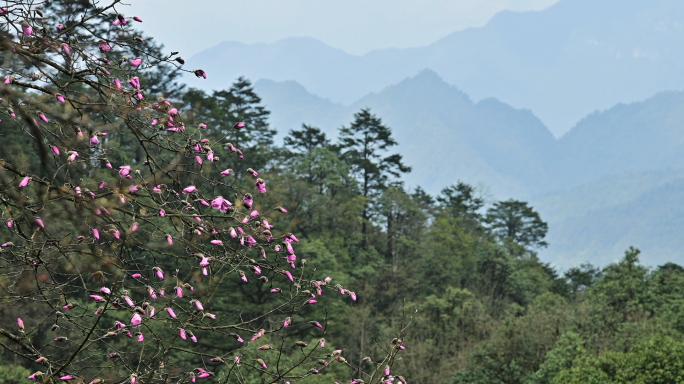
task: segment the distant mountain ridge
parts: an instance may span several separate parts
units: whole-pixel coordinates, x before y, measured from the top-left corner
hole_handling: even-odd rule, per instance
[[[434,195],[443,187],[459,180],[487,187],[494,199],[518,198],[529,201],[550,224],[549,241],[552,247],[539,253],[544,259],[564,268],[586,261],[605,264],[620,256],[626,245],[633,245],[653,253],[652,259],[645,252],[645,262],[652,265],[665,260],[684,260],[684,237],[678,235],[682,228],[675,212],[679,212],[678,196],[684,196],[684,92],[662,92],[644,101],[616,105],[609,109],[588,115],[560,139],[556,139],[531,111],[516,109],[492,97],[475,103],[461,90],[445,82],[433,71],[425,70],[417,75],[362,98],[349,106],[327,100],[308,93],[304,87],[293,81],[277,82],[261,79],[254,87],[271,113],[271,122],[281,136],[304,123],[320,127],[334,139],[338,128],[349,123],[359,109],[369,107],[391,127],[399,145],[396,149],[414,170],[403,178],[409,187],[421,186]]]
[[[451,84],[457,85],[476,100],[494,97],[517,108],[531,109],[559,137],[584,116],[597,109],[606,109],[619,102],[642,100],[660,91],[684,88],[684,53],[679,49],[684,41],[684,2],[673,0],[657,0],[646,2],[639,0],[562,0],[540,12],[502,12],[496,15],[483,28],[472,28],[451,34],[428,46],[417,48],[376,50],[362,56],[354,56],[310,38],[287,38],[272,44],[243,44],[235,42],[225,42],[193,56],[187,64],[201,66],[212,78],[211,86],[223,88],[241,74],[253,79],[294,80],[301,84],[311,93],[333,101],[349,104],[371,92],[377,92],[429,67]],[[209,84],[190,79],[191,86],[203,86]]]

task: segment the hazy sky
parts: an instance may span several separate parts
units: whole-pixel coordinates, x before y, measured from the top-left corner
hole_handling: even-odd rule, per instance
[[[227,40],[249,43],[262,42],[273,42],[286,37],[299,36],[314,37],[332,46],[353,54],[362,54],[374,49],[396,47],[400,48],[426,45],[450,33],[469,27],[483,26],[496,12],[506,9],[518,11],[541,10],[557,2],[556,0],[305,0],[129,0],[130,6],[123,6],[117,10],[128,16],[138,16],[144,19],[144,31],[164,43],[168,50],[180,51],[184,57],[189,57],[202,50]]]

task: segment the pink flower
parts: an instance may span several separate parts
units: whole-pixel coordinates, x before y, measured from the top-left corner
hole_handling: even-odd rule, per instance
[[[204,205],[205,206],[210,207],[211,205],[207,202],[204,200],[200,200],[200,204]]]
[[[132,231],[130,232],[135,232],[138,228],[138,223],[136,222],[134,222],[130,230]]]
[[[198,156],[196,156],[196,159],[195,157],[197,163],[200,165],[204,164],[203,163],[202,159]]]
[[[105,165],[108,169],[112,169],[113,168],[111,163],[109,162],[108,161]]]
[[[151,307],[149,315],[150,319],[151,318],[155,315],[156,311],[154,307]]]
[[[97,229],[93,229],[93,234],[95,238],[99,240],[100,238],[99,233]]]
[[[155,269],[155,270],[157,277],[161,280],[165,279],[164,278],[164,275],[162,270],[158,268]],[[163,297],[163,290],[160,292],[162,292],[161,294]]]
[[[52,148],[53,152],[57,155],[60,155],[60,151],[59,151],[58,147],[54,146]]]
[[[173,318],[176,318],[176,315],[172,308],[167,308],[167,311],[169,315]]]
[[[131,298],[127,296],[126,297],[125,295],[124,300],[130,307],[135,307],[135,305]]]
[[[182,287],[176,287],[176,293],[177,297],[182,298],[183,296]]]
[[[181,328],[180,331],[180,335],[181,339],[185,340],[187,339],[185,330]]]
[[[64,376],[60,377],[60,380],[65,381],[72,380],[73,378],[73,376],[69,375]]]
[[[204,309],[201,303],[202,302],[196,301],[195,300],[195,304],[198,310],[203,311]]]
[[[121,166],[120,169],[119,173],[120,177],[125,178],[128,176],[131,170],[131,167],[127,165],[125,166]]]
[[[169,245],[173,245],[173,241],[171,236],[167,234],[166,237],[167,241]]]
[[[43,114],[39,114],[40,119],[44,121],[45,123],[49,123],[49,122],[45,115]]]
[[[104,299],[104,298],[98,295],[90,295],[90,297],[96,301],[103,301]]]
[[[356,301],[356,296],[354,292],[350,292],[349,294],[353,301]]]
[[[133,186],[129,186],[129,190],[131,194],[135,194],[138,190],[139,192],[139,187],[136,185],[131,185]]]
[[[142,61],[140,58],[135,58],[137,59],[131,60],[131,65],[135,67],[139,67],[137,66],[141,65]]]
[[[212,208],[218,210],[223,213],[225,213],[231,204],[231,203],[224,199],[222,196],[217,196],[211,203]]]
[[[288,271],[281,271],[281,273],[283,273],[287,276],[290,281],[293,281],[293,278],[290,272]]]
[[[21,188],[25,187],[29,184],[30,178],[31,177],[26,177],[19,183],[18,187]]]
[[[165,212],[162,210],[160,210],[159,213],[160,217],[164,218],[165,216]]]
[[[142,333],[140,333],[138,337],[138,341],[139,343],[144,341],[144,337]]]
[[[157,119],[153,119],[151,122],[151,125],[154,126],[157,124]]]
[[[28,37],[29,35],[30,37],[33,33],[33,31],[32,27],[27,24],[26,24],[22,26],[23,34]]]
[[[64,103],[65,103],[65,100],[63,96],[59,94],[57,94],[56,97],[57,98],[59,102]]]
[[[106,44],[104,43],[100,43],[99,46],[100,51],[103,52],[110,52],[111,48]]]
[[[142,318],[139,313],[135,313],[132,318],[131,320],[131,324],[133,325],[137,325],[141,323],[142,322]]]
[[[174,116],[178,114],[178,110],[175,108],[168,110],[168,112],[169,114]]]
[[[20,330],[24,330],[24,324],[22,319],[21,318],[17,318],[17,320],[18,326]]]
[[[227,169],[223,171],[222,170],[221,175],[225,177],[226,176],[231,174],[232,170],[233,169]]]
[[[11,220],[9,221],[7,221],[7,227],[9,228],[13,227],[11,226],[13,225]]]
[[[71,53],[69,48],[68,45],[64,44],[63,43],[62,47],[64,51],[67,55],[71,55],[69,54]]]
[[[102,287],[100,290],[101,293],[109,295],[110,293],[111,295],[111,291],[110,289],[106,287]]]
[[[122,87],[121,82],[117,79],[115,77],[114,81],[115,85],[118,89],[121,89]]]
[[[318,302],[315,300],[310,300],[305,304],[309,305],[313,305]]]
[[[133,277],[131,278],[137,279],[142,277],[141,274],[137,273],[130,276]]]
[[[222,245],[222,241],[220,240],[211,240],[210,243],[214,245]]]
[[[194,186],[189,186],[183,189],[183,193],[187,195],[188,194],[192,193],[196,191],[196,187]]]

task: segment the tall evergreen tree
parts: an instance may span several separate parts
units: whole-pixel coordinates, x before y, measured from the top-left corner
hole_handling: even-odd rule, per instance
[[[410,172],[411,168],[402,163],[402,155],[398,154],[385,155],[389,148],[398,144],[391,136],[391,129],[382,123],[381,119],[370,112],[370,109],[363,109],[354,115],[354,120],[349,127],[341,127],[339,141],[337,146],[342,154],[342,159],[350,165],[352,174],[359,182],[362,196],[366,199],[362,215],[362,234],[364,238],[364,247],[367,243],[368,224],[373,216],[371,201],[375,200],[390,185],[390,178],[399,176],[403,173]]]
[[[306,124],[302,124],[302,130],[290,130],[287,137],[284,138],[284,143],[288,150],[295,150],[302,153],[307,153],[316,148],[324,148],[330,146],[330,141],[325,134],[320,128],[314,127]]]
[[[495,203],[493,207],[488,210],[485,220],[493,234],[503,241],[510,239],[516,243],[526,247],[539,248],[546,247],[548,244],[543,240],[548,231],[548,227],[547,223],[543,221],[538,213],[525,202],[514,200],[509,200]]]

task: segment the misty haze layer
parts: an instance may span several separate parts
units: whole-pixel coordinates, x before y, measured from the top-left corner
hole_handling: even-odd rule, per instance
[[[560,136],[587,114],[597,109],[606,109],[617,103],[641,100],[660,91],[684,87],[684,62],[679,48],[684,41],[684,2],[673,0],[658,0],[646,2],[638,0],[563,0],[545,10],[538,12],[500,12],[483,28],[473,28],[451,34],[432,44],[421,48],[376,50],[362,56],[353,56],[310,38],[288,38],[272,44],[245,44],[234,42],[225,42],[194,56],[189,62],[189,67],[200,65],[212,75],[212,86],[219,88],[227,86],[238,76],[243,75],[252,79],[295,80],[312,93],[335,102],[350,104],[369,93],[379,91],[427,68],[435,71],[447,82],[457,86],[476,100],[495,97],[517,108],[531,109],[549,128],[555,136]],[[201,82],[190,81],[193,86],[204,86]]]

